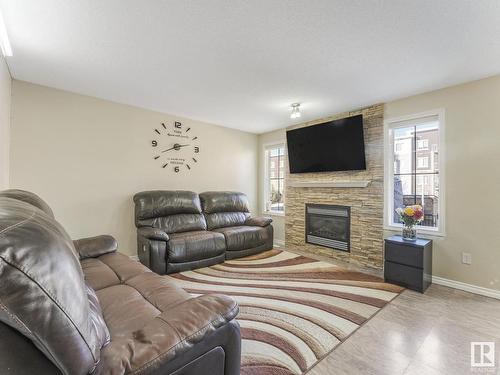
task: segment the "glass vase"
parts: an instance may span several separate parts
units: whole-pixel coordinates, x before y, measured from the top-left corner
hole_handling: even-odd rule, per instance
[[[415,227],[416,226],[403,226],[402,232],[402,236],[403,240],[411,241],[415,241],[417,238],[417,231]]]

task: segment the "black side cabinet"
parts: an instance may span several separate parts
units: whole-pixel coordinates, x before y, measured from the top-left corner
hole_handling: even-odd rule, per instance
[[[396,235],[385,239],[385,251],[384,274],[385,281],[412,289],[423,293],[432,282],[432,240],[418,239],[415,241],[409,241],[403,240],[401,236]]]

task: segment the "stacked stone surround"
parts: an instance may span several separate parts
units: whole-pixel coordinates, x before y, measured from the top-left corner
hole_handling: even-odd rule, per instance
[[[359,114],[363,114],[364,124],[365,149],[367,169],[363,171],[332,172],[290,174],[287,167],[285,195],[286,203],[285,234],[286,246],[310,253],[327,256],[336,259],[376,268],[382,268],[383,262],[383,227],[384,173],[383,118],[384,108],[383,104],[377,104],[360,110],[342,113],[333,116],[304,123],[287,128],[289,130],[312,125]],[[351,207],[351,253],[305,243],[305,203],[313,203],[343,205]],[[361,180],[371,180],[367,188],[291,187],[289,182],[312,182],[358,181]]]

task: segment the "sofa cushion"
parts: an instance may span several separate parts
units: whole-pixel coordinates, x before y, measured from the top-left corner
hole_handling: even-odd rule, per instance
[[[7,189],[9,190],[4,190],[0,192],[0,197],[5,197],[19,200],[30,204],[40,209],[52,218],[54,218],[53,212],[47,203],[37,195],[31,192],[23,190],[17,189]]]
[[[223,254],[226,248],[224,236],[220,233],[207,231],[195,231],[191,232],[170,234],[170,239],[168,243],[168,260],[172,263],[178,263],[195,261],[214,257]]]
[[[255,226],[237,226],[235,227],[230,227],[214,229],[214,232],[222,233],[225,237],[226,241],[227,251],[237,251],[252,248],[263,245],[269,240],[269,232],[266,228]]]
[[[207,214],[225,212],[250,212],[249,207],[248,199],[246,195],[240,192],[209,191],[200,194],[200,198],[203,212]]]
[[[137,227],[151,227],[163,229],[168,234],[172,233],[201,230],[206,230],[207,226],[201,208],[201,203],[198,194],[188,191],[144,191],[134,195],[135,209],[135,221]]]
[[[98,332],[90,317],[89,301],[82,271],[77,254],[72,241],[63,228],[51,217],[35,206],[18,200],[2,197],[0,201],[0,278],[2,286],[0,290],[0,320],[16,329],[30,339],[63,373],[81,375],[90,373],[99,361],[101,344]]]
[[[126,255],[117,252],[115,253],[106,254],[96,258],[88,258],[81,260],[81,264],[86,280],[93,289],[97,292],[102,289],[108,287],[121,284],[136,276],[146,272],[150,272],[150,270],[138,262],[133,261]]]
[[[223,192],[212,191],[208,192],[200,193],[200,198],[207,225],[208,230],[225,227],[244,225],[245,221],[250,217],[248,200],[245,194],[237,192]]]
[[[170,307],[166,310],[159,310],[142,314],[140,313],[153,308],[149,299],[143,299],[142,306],[139,293],[134,293],[134,303],[136,304],[132,311],[126,310],[127,306],[122,306],[119,311],[114,310],[116,319],[111,330],[111,343],[102,349],[99,373],[106,374],[132,374],[136,375],[161,374],[171,374],[171,371],[165,372],[158,371],[167,364],[185,356],[198,344],[235,318],[238,312],[238,306],[232,298],[222,295],[212,294],[204,295],[194,298],[189,298]],[[120,323],[120,318],[127,322],[132,313],[137,316],[133,331],[128,323]],[[105,309],[104,315],[106,320],[111,320]],[[211,369],[207,369],[207,374],[211,373]],[[188,373],[181,370],[179,374]],[[125,292],[132,291],[128,287]],[[110,305],[116,300],[112,298]]]
[[[242,212],[222,212],[220,213],[216,213],[206,214],[206,221],[208,230],[213,230],[219,228],[238,226],[244,225],[246,221],[250,216],[250,213]]]
[[[175,215],[165,216],[148,220],[152,227],[157,228],[163,230],[166,234],[201,230],[206,230],[207,226],[205,218],[202,214],[177,214]]]
[[[135,214],[137,219],[141,220],[165,216],[177,214],[201,214],[201,206],[200,199],[197,193],[189,191],[166,191],[158,190],[156,191],[146,191],[135,194],[133,199],[135,203]]]
[[[90,315],[90,319],[92,323],[96,328],[97,335],[99,343],[101,348],[109,344],[110,340],[110,334],[107,326],[105,322],[102,314],[102,310],[100,305],[99,300],[93,288],[86,282],[86,287],[87,295],[89,303]]]

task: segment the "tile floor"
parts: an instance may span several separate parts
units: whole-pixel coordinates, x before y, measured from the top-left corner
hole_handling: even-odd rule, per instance
[[[485,297],[433,284],[424,295],[407,289],[309,371],[306,375],[349,375],[353,374],[418,375],[500,374],[500,300]],[[470,341],[482,341],[495,342],[495,356],[496,362],[494,368],[470,368]]]

